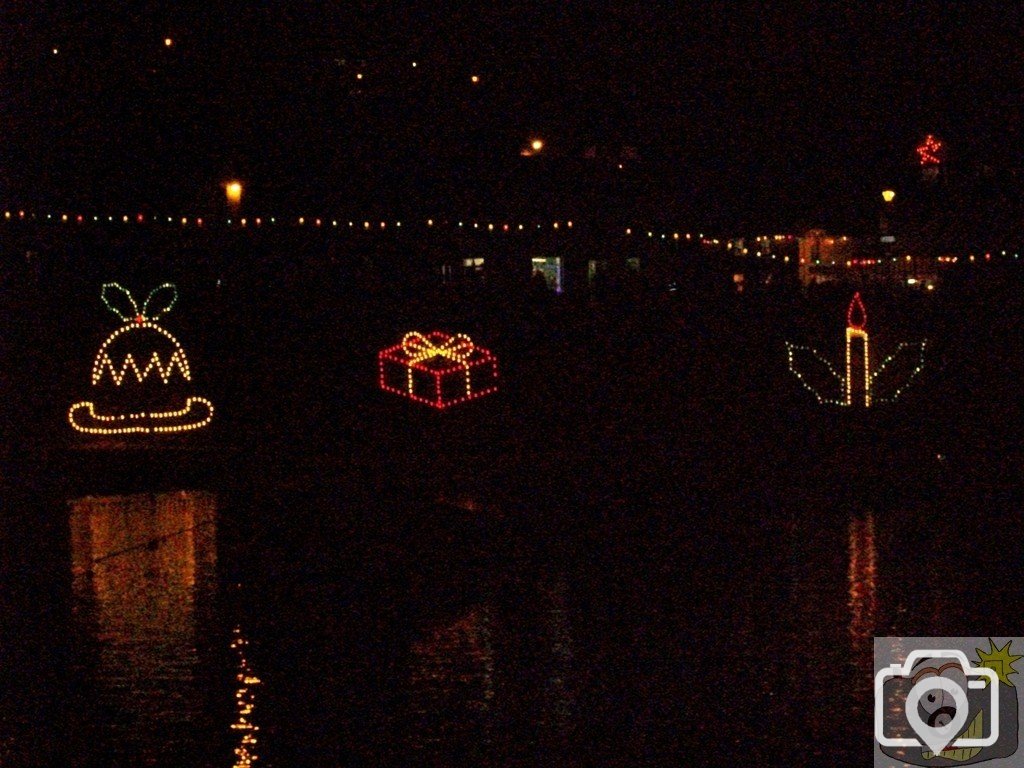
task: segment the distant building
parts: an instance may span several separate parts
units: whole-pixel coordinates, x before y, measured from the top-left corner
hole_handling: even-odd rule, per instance
[[[799,278],[802,285],[816,284],[844,278],[846,270],[858,257],[858,248],[855,240],[846,236],[830,236],[823,230],[815,229],[809,231],[799,238]]]

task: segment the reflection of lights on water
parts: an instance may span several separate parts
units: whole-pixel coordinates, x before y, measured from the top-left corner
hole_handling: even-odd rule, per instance
[[[72,585],[81,629],[94,638],[97,657],[90,675],[95,684],[96,712],[122,714],[108,721],[100,716],[100,726],[119,751],[136,755],[141,764],[168,750],[194,751],[195,747],[184,728],[201,716],[203,694],[194,672],[202,660],[197,651],[197,634],[215,587],[216,542],[216,500],[210,493],[183,492],[80,498],[70,503]]]
[[[414,732],[413,747],[420,749],[440,747],[444,743],[451,745],[449,729],[456,728],[472,741],[489,741],[488,728],[489,715],[495,695],[494,666],[490,609],[486,606],[472,610],[460,620],[431,632],[428,637],[412,644],[412,654],[415,659],[410,677],[415,702],[413,712],[420,721]],[[480,727],[482,732],[470,733]]]
[[[865,518],[851,520],[849,528],[849,600],[848,604],[851,610],[850,635],[855,648],[867,642],[874,635],[876,608],[876,552],[873,514],[869,512]]]
[[[245,654],[245,649],[249,641],[242,635],[240,627],[234,627],[231,648],[236,652],[238,659],[238,672],[236,677],[239,687],[235,694],[236,704],[236,721],[229,727],[240,735],[238,744],[234,749],[235,760],[233,768],[246,768],[259,759],[256,751],[258,726],[253,723],[253,714],[255,707],[255,688],[263,682],[252,671]]]

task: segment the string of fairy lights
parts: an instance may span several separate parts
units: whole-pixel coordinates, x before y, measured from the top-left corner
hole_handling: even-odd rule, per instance
[[[4,211],[0,223],[25,224],[148,226],[197,231],[283,229],[374,235],[416,232],[477,233],[504,235],[568,234],[588,229],[587,225],[574,219],[523,222],[446,218],[382,219],[359,219],[318,216],[228,216],[129,214],[37,213],[22,209]],[[699,247],[711,251],[723,251],[735,256],[780,259],[786,263],[798,262],[797,253],[776,253],[769,244],[751,255],[749,249],[736,247],[737,241],[690,231],[634,226],[602,228],[603,235]],[[900,259],[933,262],[939,265],[980,264],[998,259],[1019,261],[1023,248],[999,249],[934,256],[894,256],[882,259],[876,257],[837,259],[834,266],[853,269],[878,267],[886,263],[898,263]],[[790,247],[802,238],[797,235],[775,235],[752,238],[756,243],[778,241],[773,248]]]
[[[125,323],[106,337],[94,359],[90,380],[92,387],[101,389],[108,378],[119,391],[126,382],[141,387],[150,383],[158,383],[158,390],[168,405],[157,410],[132,408],[104,413],[102,407],[90,400],[77,401],[68,409],[68,421],[76,431],[93,435],[164,434],[192,431],[206,426],[212,421],[214,406],[208,399],[192,394],[185,397],[183,405],[175,405],[168,387],[173,381],[192,382],[191,370],[184,349],[175,337],[155,322],[175,306],[178,296],[176,287],[170,283],[161,284],[151,291],[140,308],[129,290],[117,283],[107,283],[102,286],[101,297],[106,307]],[[148,360],[144,368],[139,368],[136,358]],[[156,372],[155,382],[150,376]]]
[[[845,332],[845,376],[835,369],[827,359],[811,347],[787,342],[786,346],[789,369],[820,404],[869,407],[874,403],[894,403],[924,368],[927,341],[915,342],[903,342],[875,368],[871,368],[870,343],[867,328],[867,314],[859,292],[854,294],[847,311],[847,324]],[[840,394],[834,398],[823,394],[820,388],[813,385],[796,360],[801,353],[812,360],[839,385]],[[889,364],[909,352],[913,359],[913,368],[894,385],[890,393],[879,396],[877,391],[880,378],[890,369]]]

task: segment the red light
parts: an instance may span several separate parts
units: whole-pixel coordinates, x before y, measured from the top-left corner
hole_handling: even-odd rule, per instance
[[[436,408],[441,409],[489,394],[497,390],[497,360],[489,350],[475,345],[469,337],[463,334],[451,335],[437,331],[427,334],[408,332],[400,343],[381,351],[378,356],[380,388]]]
[[[848,308],[847,317],[847,327],[856,330],[864,330],[866,325],[866,311],[860,296],[859,291],[854,295]]]

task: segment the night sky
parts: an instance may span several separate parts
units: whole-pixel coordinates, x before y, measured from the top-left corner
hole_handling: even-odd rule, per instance
[[[234,175],[247,182],[247,205],[265,212],[324,211],[359,214],[511,215],[528,213],[622,215],[723,227],[760,226],[781,230],[818,223],[842,226],[864,220],[882,184],[912,185],[916,171],[914,147],[926,133],[937,133],[949,147],[947,166],[952,181],[983,179],[1015,197],[1022,119],[1021,10],[1007,3],[747,3],[581,3],[568,10],[559,3],[518,2],[449,11],[433,3],[183,3],[8,2],[0,13],[0,109],[5,137],[0,147],[0,200],[9,205],[188,211],[215,210],[222,202],[221,182]],[[547,143],[541,157],[523,158],[519,153],[535,135]]]

